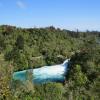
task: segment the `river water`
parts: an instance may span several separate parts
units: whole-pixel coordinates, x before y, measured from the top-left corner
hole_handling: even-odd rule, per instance
[[[33,77],[32,79],[33,83],[39,84],[37,83],[41,84],[39,83],[55,82],[64,82],[65,80],[65,75],[67,72],[68,64],[69,60],[68,59],[64,61],[64,63],[56,65],[48,66],[44,66],[40,68],[26,70],[15,72],[13,74],[13,78],[14,80],[18,80],[22,81],[22,82],[27,80],[27,74],[26,76],[27,72],[31,72]]]

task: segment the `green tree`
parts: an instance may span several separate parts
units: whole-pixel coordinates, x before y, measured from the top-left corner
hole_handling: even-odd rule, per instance
[[[24,39],[22,35],[19,35],[17,38],[16,43],[15,44],[18,49],[23,49],[24,47]]]

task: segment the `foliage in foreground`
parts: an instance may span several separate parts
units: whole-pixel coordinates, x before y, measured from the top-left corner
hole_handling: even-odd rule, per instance
[[[65,30],[56,29],[53,27],[28,29],[24,29],[8,26],[0,26],[0,100],[67,100],[99,100],[100,96],[100,65],[100,33],[98,32],[88,32],[90,31],[84,32],[77,32]],[[31,78],[32,80],[31,74],[27,81],[23,83],[18,81],[14,81],[11,79],[12,75],[13,72],[16,71],[25,69],[34,68],[45,65],[49,65],[62,63],[65,58],[70,58],[70,61],[68,73],[66,75],[66,80],[64,84],[58,83],[50,83],[38,85],[33,84]]]

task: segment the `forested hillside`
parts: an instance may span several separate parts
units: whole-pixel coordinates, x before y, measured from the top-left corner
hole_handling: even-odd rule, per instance
[[[99,100],[100,98],[100,32],[95,31],[91,31],[81,32],[77,30],[76,32],[63,29],[56,28],[52,26],[44,28],[20,28],[13,26],[3,25],[1,26],[0,27],[0,100]],[[65,59],[67,59],[70,58],[69,69],[67,75],[66,73],[66,78],[65,83],[50,83],[38,85],[33,84],[31,80],[31,74],[29,79],[24,83],[17,81],[12,80],[12,76],[13,72],[22,70],[26,69],[37,68],[46,65],[50,65],[62,63]]]

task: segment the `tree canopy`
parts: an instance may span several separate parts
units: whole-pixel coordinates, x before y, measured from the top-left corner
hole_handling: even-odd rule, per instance
[[[1,26],[0,27],[0,100],[99,100],[100,96],[100,64],[100,32],[95,31],[91,31],[81,32],[77,30],[78,31],[71,31],[63,29],[56,28],[52,26],[44,28],[20,28],[13,26],[3,25]],[[12,78],[12,72],[27,69],[37,68],[46,65],[50,65],[62,63],[66,58],[70,58],[70,62],[68,68],[68,73],[66,73],[66,78],[65,83],[61,84],[62,83],[50,83],[38,85],[34,85],[31,80],[32,78],[30,73],[27,74],[29,80],[26,81],[26,83],[19,82],[19,81],[15,82]]]

